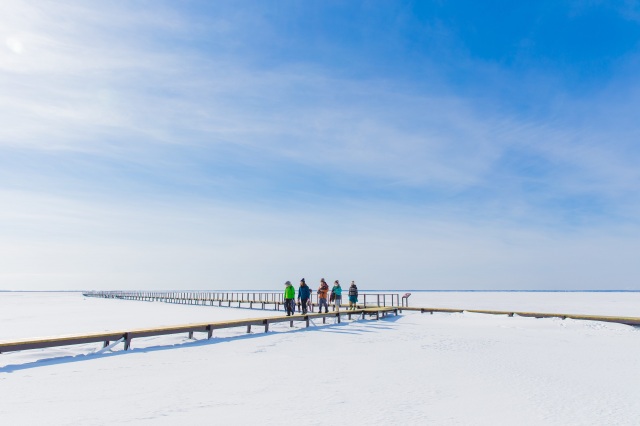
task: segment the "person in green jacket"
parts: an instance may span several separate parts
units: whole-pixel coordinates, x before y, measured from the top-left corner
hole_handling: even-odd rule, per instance
[[[332,289],[331,294],[332,301],[334,302],[334,309],[339,312],[342,300],[342,289],[338,280],[336,280]]]
[[[285,285],[284,296],[284,302],[286,311],[288,316],[293,315],[295,308],[295,299],[296,291],[294,287],[290,281],[286,281]]]

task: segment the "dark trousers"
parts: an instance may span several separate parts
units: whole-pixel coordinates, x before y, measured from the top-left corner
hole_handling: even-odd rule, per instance
[[[301,298],[301,309],[303,314],[305,314],[307,313],[308,303],[309,298]]]
[[[289,314],[293,314],[295,311],[295,306],[294,299],[285,299],[285,305],[286,313]]]

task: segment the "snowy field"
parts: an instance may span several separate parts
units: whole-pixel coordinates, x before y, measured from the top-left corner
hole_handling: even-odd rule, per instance
[[[132,350],[124,353],[121,346],[106,354],[91,355],[101,346],[97,344],[0,354],[0,421],[10,425],[213,424],[287,424],[310,425],[334,424],[535,425],[639,425],[640,415],[639,367],[640,329],[617,324],[555,319],[541,319],[473,314],[407,314],[382,320],[358,320],[303,329],[302,322],[291,330],[287,323],[274,325],[267,335],[258,326],[251,335],[240,329],[216,331],[212,340],[198,334],[190,341],[185,334],[132,340]],[[282,314],[269,311],[85,298],[80,293],[0,293],[0,340],[273,315]],[[612,315],[639,316],[640,297],[639,293],[460,293],[412,292],[411,306],[513,310]]]

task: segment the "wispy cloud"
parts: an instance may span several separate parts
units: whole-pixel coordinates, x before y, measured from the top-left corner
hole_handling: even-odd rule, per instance
[[[439,288],[569,286],[568,281],[594,287],[634,249],[639,204],[635,116],[637,84],[631,77],[580,96],[565,90],[552,76],[520,74],[462,51],[450,53],[490,84],[486,89],[454,83],[435,59],[421,58],[418,69],[394,79],[390,72],[358,74],[365,66],[339,67],[304,56],[267,55],[262,49],[289,42],[285,32],[249,6],[233,9],[212,7],[205,19],[186,7],[158,1],[150,14],[147,5],[129,2],[95,3],[76,2],[48,3],[10,0],[0,5],[0,116],[0,187],[2,250],[9,259],[0,285],[34,285],[56,275],[56,283],[100,282],[105,288],[125,280],[128,286],[191,286],[178,281],[185,276],[193,286],[253,285],[262,274],[271,287],[285,269],[297,275],[330,269],[340,276],[359,276],[378,286],[410,287],[416,276],[438,277],[426,285]],[[535,105],[519,105],[508,94],[510,85],[532,95],[540,88]],[[582,262],[584,274],[565,272]],[[426,84],[414,75],[430,76]]]

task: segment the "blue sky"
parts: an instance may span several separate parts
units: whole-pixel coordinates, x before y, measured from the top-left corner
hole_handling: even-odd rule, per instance
[[[637,119],[640,69],[640,3],[633,1],[441,2],[337,2],[75,1],[51,2],[7,0],[0,8],[0,289],[155,288],[278,288],[284,280],[354,279],[364,288],[485,289],[638,289],[640,149]]]

